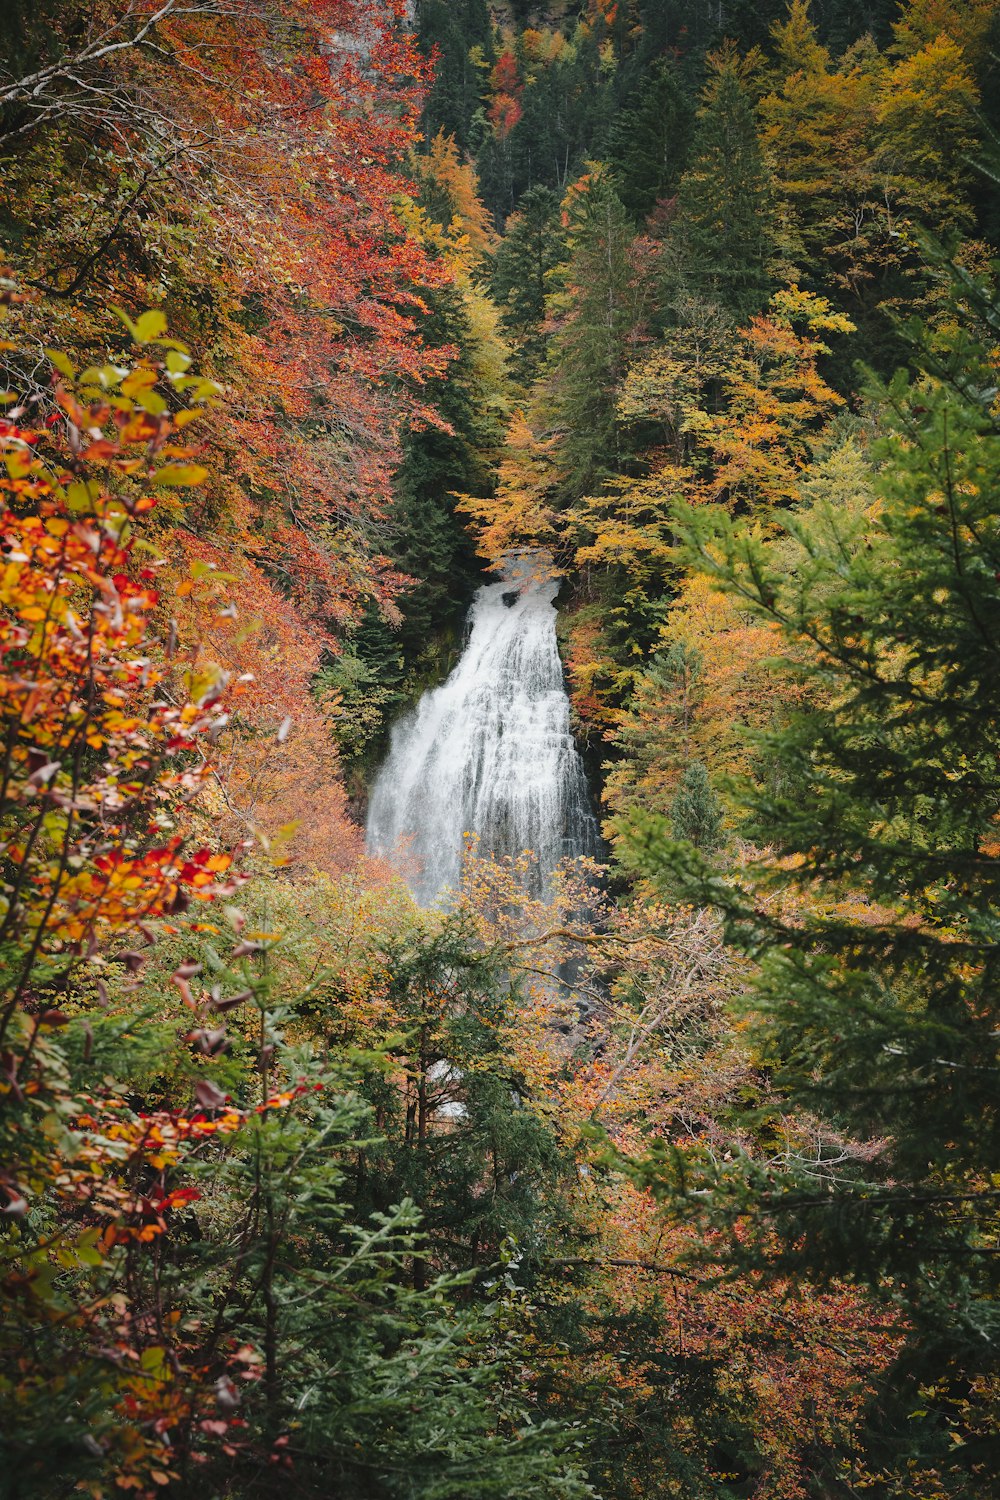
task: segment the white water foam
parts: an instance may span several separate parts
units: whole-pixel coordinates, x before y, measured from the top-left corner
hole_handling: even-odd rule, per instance
[[[478,853],[512,857],[530,849],[537,858],[537,885],[543,889],[559,860],[598,853],[599,840],[582,763],[570,730],[569,707],[556,640],[554,599],[559,586],[536,559],[524,557],[511,561],[506,580],[480,588],[471,609],[468,641],[460,660],[444,684],[424,694],[416,708],[393,728],[389,754],[372,787],[367,830],[368,852],[398,863],[418,901],[427,906],[459,883],[467,833],[476,836]]]

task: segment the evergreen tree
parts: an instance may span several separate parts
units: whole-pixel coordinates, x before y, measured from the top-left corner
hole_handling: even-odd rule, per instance
[[[552,289],[553,272],[563,262],[566,248],[559,221],[559,199],[552,189],[537,185],[525,194],[516,213],[508,220],[505,234],[491,259],[490,280],[492,293],[501,309],[501,324],[518,344],[512,366],[513,373],[527,385],[537,374],[544,356],[546,339],[542,331],[546,299]]]
[[[416,1202],[429,1248],[427,1264],[414,1266],[414,1281],[422,1286],[432,1264],[458,1272],[481,1271],[498,1263],[505,1240],[515,1239],[528,1261],[562,1232],[571,1232],[570,1191],[576,1175],[573,1162],[535,1110],[526,1107],[525,1084],[511,1065],[503,1037],[518,999],[501,955],[481,950],[459,916],[435,932],[414,934],[388,954],[388,1002],[402,1021],[405,1036],[392,1039],[398,1064],[408,1083],[404,1094],[383,1070],[373,1071],[367,1085],[384,1139],[367,1151],[359,1165],[357,1190],[370,1213],[384,1212],[403,1200]],[[482,1191],[485,1172],[491,1184],[489,1194]],[[441,1129],[442,1111],[450,1126]]]
[[[892,23],[896,20],[899,8],[895,0],[833,0],[823,6],[820,18],[822,37],[838,55],[861,38],[870,37],[880,47],[884,47],[892,38]]]
[[[352,1200],[350,1156],[368,1144],[349,1128],[371,1126],[347,1089],[330,1103],[259,1123],[242,1153],[230,1153],[211,1178],[211,1191],[233,1219],[233,1238],[195,1238],[179,1250],[169,1276],[181,1295],[191,1298],[193,1286],[218,1313],[222,1329],[269,1352],[263,1380],[239,1393],[245,1453],[229,1459],[222,1452],[191,1482],[177,1485],[178,1494],[272,1495],[260,1458],[281,1434],[290,1433],[295,1496],[310,1500],[335,1494],[346,1500],[505,1500],[512,1494],[533,1493],[551,1500],[585,1500],[590,1493],[572,1451],[574,1434],[551,1422],[521,1425],[506,1396],[508,1354],[495,1357],[496,1334],[490,1307],[468,1305],[467,1287],[435,1269],[415,1278],[429,1241],[413,1199],[401,1199],[360,1217]],[[234,1254],[250,1293],[234,1297],[228,1285]]]
[[[487,0],[419,0],[417,8],[418,33],[421,47],[428,55],[436,47],[438,55],[433,84],[425,103],[424,120],[427,137],[432,138],[440,130],[453,137],[463,150],[469,146],[471,124],[479,105],[484,83],[484,76],[492,54],[492,27]]]
[[[707,5],[700,0],[631,0],[628,9],[637,15],[642,29],[641,54],[643,61],[648,62],[669,51],[703,58],[706,49],[718,41],[721,26],[725,25],[727,35],[733,35],[731,6]]]
[[[770,30],[786,9],[785,0],[737,0],[726,9],[725,36],[732,39],[744,53],[755,47],[766,46]]]
[[[356,627],[345,635],[340,653],[325,652],[313,681],[314,696],[329,710],[334,737],[346,768],[363,765],[372,752],[381,748],[386,723],[406,700],[406,663],[399,635],[384,619],[375,604],[369,601]]]
[[[679,788],[670,808],[670,821],[673,838],[691,843],[708,854],[720,844],[722,821],[722,808],[710,784],[706,768],[701,761],[693,761],[686,768]]]
[[[743,66],[734,52],[727,48],[713,58],[714,71],[697,121],[690,164],[680,182],[677,217],[671,238],[677,256],[670,273],[689,288],[722,304],[742,321],[763,307],[773,283],[767,268],[773,253],[772,183],[759,145],[755,112],[742,79]]]
[[[912,1330],[871,1420],[870,1463],[885,1472],[886,1494],[915,1494],[920,1475],[934,1476],[934,1494],[985,1494],[1000,1457],[996,1400],[1000,1361],[1000,1267],[995,1253],[1000,1139],[998,1040],[1000,1036],[1000,725],[994,704],[1000,661],[1000,447],[990,352],[956,327],[946,354],[922,343],[919,379],[908,389],[903,374],[879,398],[892,417],[877,483],[884,506],[877,523],[857,511],[825,511],[821,526],[788,527],[799,546],[795,568],[783,573],[760,538],[724,519],[691,513],[687,524],[704,567],[794,643],[811,641],[815,652],[802,667],[808,704],[762,742],[781,775],[746,793],[748,836],[772,851],[742,894],[688,859],[688,893],[723,906],[733,940],[761,965],[753,997],[761,1059],[771,1071],[783,1120],[797,1107],[820,1120],[774,1157],[708,1169],[709,1194],[721,1218],[741,1225],[739,1239],[779,1274],[858,1279],[899,1304]],[[684,847],[663,843],[663,826],[648,820],[632,835],[640,864],[675,878]],[[966,284],[995,346],[1000,307]]]
[[[454,510],[453,492],[489,493],[492,482],[491,459],[502,439],[500,419],[480,388],[473,358],[473,332],[460,288],[450,286],[424,295],[433,311],[425,326],[428,343],[457,346],[459,353],[449,366],[447,375],[429,389],[429,397],[451,430],[429,426],[406,433],[403,461],[395,485],[388,550],[395,564],[417,582],[401,599],[403,621],[398,638],[408,665],[433,649],[442,636],[458,628],[481,572],[471,542]]]
[[[561,324],[550,345],[549,388],[555,424],[561,435],[560,457],[566,470],[567,491],[578,496],[599,483],[618,464],[619,432],[616,417],[616,390],[625,370],[629,341],[644,319],[648,289],[633,273],[630,255],[634,233],[630,219],[608,173],[591,173],[576,193],[570,211],[570,255],[566,272],[566,291],[553,310]]]
[[[560,49],[554,57],[540,60],[520,56],[518,108],[516,123],[494,122],[482,111],[471,134],[483,200],[500,225],[519,205],[522,194],[538,184],[563,192],[590,159],[604,158],[614,107],[613,83],[594,29],[580,24],[573,34],[572,45]]]
[[[563,191],[589,159],[604,159],[614,105],[612,83],[596,29],[578,26],[572,37],[572,45],[550,65],[537,71],[537,77],[526,87],[520,131],[530,172],[525,186],[538,181]]]
[[[694,115],[694,103],[688,83],[678,63],[671,57],[658,61],[645,77],[634,106],[621,112],[615,120],[611,136],[610,159],[615,168],[622,202],[636,220],[644,220],[660,199],[672,196],[676,191],[690,146]]]

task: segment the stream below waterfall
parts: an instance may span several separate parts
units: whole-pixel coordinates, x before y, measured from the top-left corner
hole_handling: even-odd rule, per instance
[[[398,865],[419,903],[428,905],[459,883],[468,834],[475,834],[477,853],[502,857],[532,851],[538,860],[534,883],[542,891],[560,860],[599,852],[599,835],[582,761],[570,731],[570,710],[557,643],[555,598],[559,585],[539,561],[526,554],[509,562],[504,580],[480,588],[471,608],[467,641],[457,665],[442,685],[425,693],[415,709],[400,720],[392,731],[390,750],[372,788],[367,829],[367,850]]]

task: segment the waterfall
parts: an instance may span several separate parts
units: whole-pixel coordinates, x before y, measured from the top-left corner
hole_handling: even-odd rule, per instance
[[[425,693],[415,709],[393,728],[389,753],[371,791],[367,836],[368,852],[397,861],[417,899],[425,905],[459,883],[466,834],[476,834],[478,853],[509,857],[530,849],[537,857],[537,885],[542,889],[560,860],[598,852],[599,840],[582,763],[570,730],[569,707],[556,640],[554,599],[559,586],[532,555],[511,559],[503,581],[480,588],[471,609],[467,642],[459,662],[443,685]]]

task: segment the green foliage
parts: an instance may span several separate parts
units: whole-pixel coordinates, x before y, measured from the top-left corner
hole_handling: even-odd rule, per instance
[[[523,193],[538,185],[562,192],[579,173],[588,159],[605,156],[607,136],[614,110],[614,73],[605,64],[598,28],[579,24],[569,26],[567,42],[554,57],[540,63],[525,61],[519,71],[518,118],[510,128],[496,126],[483,114],[476,120],[473,141],[483,198],[500,225],[518,208]]]
[[[529,1108],[526,1084],[511,1067],[504,1038],[519,1000],[496,956],[476,951],[459,918],[450,920],[438,931],[420,931],[385,952],[389,1002],[403,1039],[388,1043],[407,1079],[404,1093],[387,1092],[383,1081],[373,1077],[373,1101],[385,1141],[367,1154],[358,1187],[375,1207],[410,1197],[421,1205],[424,1226],[434,1255],[458,1271],[469,1271],[494,1266],[508,1240],[529,1260],[568,1225],[568,1205],[559,1201],[576,1174],[571,1160],[560,1148],[550,1128]]]
[[[206,1399],[201,1423],[231,1434],[228,1452],[206,1442],[182,1415],[167,1424],[173,1443],[160,1460],[179,1493],[269,1494],[291,1474],[298,1495],[418,1497],[424,1500],[502,1499],[525,1488],[561,1500],[590,1492],[553,1454],[563,1441],[552,1423],[521,1433],[494,1398],[507,1384],[494,1350],[489,1306],[454,1308],[464,1283],[433,1273],[419,1291],[411,1285],[411,1268],[425,1247],[420,1214],[410,1200],[360,1218],[348,1190],[351,1160],[370,1137],[370,1122],[351,1085],[350,1065],[321,1069],[301,1055],[303,1102],[250,1121],[234,1150],[208,1150],[190,1162],[184,1186],[200,1203],[174,1231],[167,1256],[133,1255],[128,1245],[108,1261],[80,1244],[66,1256],[48,1321],[7,1321],[7,1335],[29,1348],[37,1366],[56,1372],[43,1407],[21,1388],[17,1413],[5,1413],[4,1458],[13,1496],[54,1497],[71,1474],[101,1480],[101,1449],[115,1449],[115,1426],[100,1354],[81,1362],[58,1316],[127,1278],[131,1322],[156,1319],[134,1356],[151,1381],[172,1361],[219,1393],[215,1415]],[[41,1213],[14,1232],[17,1258],[33,1274],[32,1310],[43,1311],[42,1246],[55,1225]],[[183,1386],[175,1379],[160,1397],[167,1411]]]
[[[711,853],[720,843],[722,823],[722,807],[712,789],[705,766],[701,761],[693,761],[686,768],[670,808],[670,824],[673,837],[691,844],[707,853]]]
[[[44,1043],[45,1105],[7,1132],[5,1162],[16,1153],[34,1202],[11,1219],[0,1240],[2,1452],[12,1500],[55,1500],[70,1479],[100,1489],[120,1474],[136,1489],[169,1483],[177,1495],[270,1496],[294,1484],[296,1495],[368,1500],[499,1500],[527,1492],[555,1500],[587,1500],[578,1454],[584,1428],[538,1411],[520,1385],[526,1333],[508,1325],[497,1283],[505,1242],[517,1237],[529,1248],[562,1217],[557,1181],[565,1169],[551,1132],[518,1098],[497,1030],[514,997],[495,960],[472,950],[462,929],[428,930],[417,913],[385,908],[358,942],[351,886],[294,889],[261,875],[230,922],[244,931],[254,917],[286,928],[284,940],[158,931],[140,979],[109,980],[107,1018],[74,1018]],[[162,998],[184,973],[207,1026],[181,1038]],[[63,1200],[81,1183],[79,1227],[43,1174],[55,1150],[63,1154]],[[129,1434],[138,1417],[150,1427],[152,1449],[142,1449]],[[94,1102],[124,1092],[107,1125]],[[395,946],[379,959],[380,934],[392,930]],[[183,1119],[157,1105],[189,1103]],[[380,1031],[379,977],[388,983]],[[350,978],[362,971],[371,989],[357,991]],[[63,1002],[73,1012],[84,1002],[73,992]],[[449,1123],[445,1098],[463,1107]]]
[[[690,148],[694,122],[695,106],[692,88],[680,65],[673,58],[663,58],[644,75],[635,104],[617,114],[612,131],[608,157],[614,168],[623,204],[637,221],[645,220],[660,200],[671,197],[676,193]]]
[[[413,581],[400,600],[402,619],[397,638],[406,667],[426,671],[438,651],[440,639],[456,635],[481,572],[472,543],[454,509],[454,492],[490,494],[494,480],[491,465],[503,439],[503,413],[495,391],[489,390],[476,360],[476,339],[461,288],[447,287],[427,296],[432,310],[426,324],[427,341],[455,348],[456,355],[443,379],[431,383],[427,395],[433,400],[442,421],[406,433],[403,460],[395,478],[388,550],[394,563]]]
[[[698,649],[683,642],[672,642],[668,648],[653,655],[637,683],[628,715],[623,717],[615,738],[618,745],[627,757],[626,781],[638,783],[646,772],[654,771],[660,774],[674,770],[686,755],[693,716],[698,702],[702,659]],[[666,811],[662,804],[657,810]]]
[[[427,137],[431,140],[440,129],[455,139],[462,148],[468,147],[472,120],[476,112],[484,86],[484,76],[492,59],[493,33],[487,0],[420,0],[417,9],[418,33],[422,50],[429,55],[437,48],[439,60],[425,106],[424,120]]]
[[[378,617],[372,610],[355,633],[346,640],[341,654],[324,662],[317,673],[313,685],[318,700],[327,710],[339,749],[348,763],[362,760],[373,743],[377,743],[383,731],[386,714],[398,701],[398,689],[404,674],[404,659],[389,629],[381,629]]]
[[[566,292],[558,296],[554,316],[565,310],[550,345],[547,385],[555,423],[561,434],[561,455],[568,493],[580,495],[598,486],[620,461],[620,434],[616,408],[617,387],[625,372],[629,343],[646,316],[650,287],[635,271],[631,256],[633,228],[610,175],[599,171],[586,179],[570,210],[569,241],[570,251],[565,274]]]
[[[673,274],[683,286],[722,305],[742,320],[763,308],[772,285],[769,267],[774,251],[773,186],[759,145],[755,112],[741,74],[741,65],[734,52],[721,53],[700,111],[691,148],[691,160],[681,180],[678,196],[678,215],[671,235],[679,262]]]
[[[513,372],[526,386],[537,376],[544,359],[546,340],[543,328],[547,298],[552,294],[557,278],[555,274],[565,259],[566,245],[559,221],[559,199],[549,187],[537,186],[527,191],[521,199],[517,212],[508,219],[504,235],[490,261],[490,290],[501,311],[501,324],[516,342],[516,353],[512,365]]]
[[[824,514],[821,525],[788,523],[798,556],[788,572],[745,527],[692,513],[685,524],[701,565],[760,616],[778,623],[789,643],[806,639],[813,649],[798,671],[809,690],[806,705],[761,743],[785,777],[745,791],[747,836],[772,850],[746,891],[725,884],[708,865],[687,860],[689,893],[723,908],[732,940],[760,964],[753,995],[757,1049],[774,1078],[777,1111],[802,1108],[818,1118],[815,1140],[772,1160],[707,1170],[710,1200],[719,1220],[742,1224],[740,1240],[780,1271],[822,1277],[853,1276],[899,1304],[914,1329],[880,1408],[872,1413],[871,1451],[894,1475],[934,1469],[946,1494],[965,1495],[995,1469],[997,1452],[991,1390],[997,1376],[996,1124],[1000,757],[990,689],[1000,666],[994,621],[1000,601],[1000,464],[990,359],[978,337],[996,338],[997,303],[966,278],[946,343],[912,328],[920,375],[873,391],[891,417],[876,482],[883,508],[875,524],[855,510]],[[664,843],[662,822],[636,820],[632,854],[644,869],[675,875],[683,850]],[[780,890],[787,918],[770,903]]]

